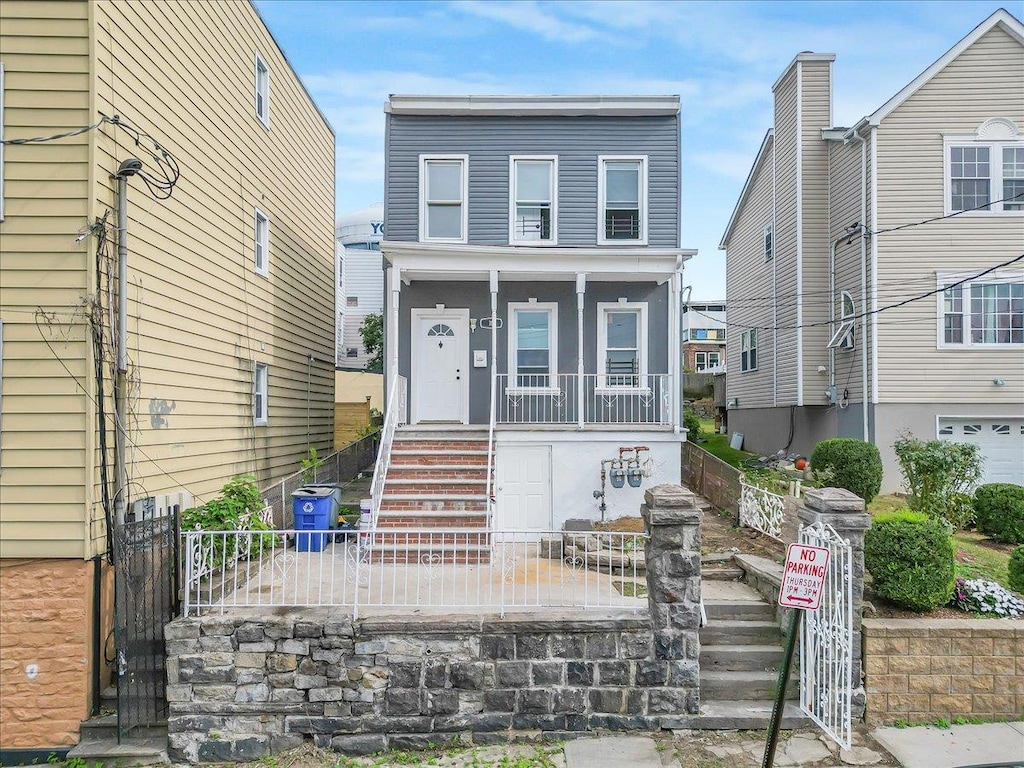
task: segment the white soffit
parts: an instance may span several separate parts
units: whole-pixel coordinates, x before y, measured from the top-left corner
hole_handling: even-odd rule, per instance
[[[680,110],[679,95],[623,96],[583,95],[579,96],[504,95],[456,96],[407,95],[391,94],[384,112],[399,115],[516,115],[560,115],[564,116],[595,115],[629,116],[676,115]]]

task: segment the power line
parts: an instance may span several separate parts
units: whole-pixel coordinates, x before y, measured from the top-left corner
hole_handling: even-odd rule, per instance
[[[71,130],[63,133],[46,136],[15,139],[7,139],[0,141],[0,144],[7,145],[24,145],[54,141],[60,140],[89,132],[108,122],[113,122],[113,120],[103,114],[97,122],[87,126]]]
[[[1024,191],[1015,195],[992,201],[970,208],[931,218],[924,220],[866,233],[871,236],[899,231],[932,223],[938,221],[953,218],[968,213],[981,210],[989,210],[992,205],[1009,201],[1024,199]]]

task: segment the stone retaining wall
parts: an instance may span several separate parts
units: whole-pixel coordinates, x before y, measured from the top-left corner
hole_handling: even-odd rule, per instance
[[[308,613],[296,616],[235,616],[177,620],[167,627],[171,757],[192,762],[254,759],[299,745],[309,736],[320,746],[355,755],[390,749],[422,748],[460,738],[463,743],[488,744],[531,735],[563,739],[587,730],[653,730],[661,727],[660,716],[697,711],[697,660],[661,659],[647,615],[582,619],[565,616],[501,618],[404,617],[352,620]]]
[[[959,717],[989,720],[1008,719],[1019,720],[1024,714],[1024,620],[983,620],[869,619],[863,621],[864,657],[868,693],[866,719],[872,725],[904,721],[915,724],[933,722],[938,719],[952,721]]]

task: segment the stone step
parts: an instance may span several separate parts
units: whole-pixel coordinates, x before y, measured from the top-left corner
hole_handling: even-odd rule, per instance
[[[116,685],[110,685],[101,691],[100,702],[101,707],[112,709],[116,709],[118,703],[117,690]]]
[[[700,678],[700,693],[703,700],[727,700],[731,701],[755,699],[774,700],[778,676],[777,672],[759,671],[706,671],[702,668]],[[787,687],[787,699],[798,699],[798,681],[793,677]]]
[[[725,581],[740,581],[744,578],[745,572],[740,568],[736,566],[710,565],[702,565],[701,574],[702,579]]]
[[[720,600],[705,602],[705,609],[709,622],[716,619],[733,620],[748,620],[769,621],[775,619],[775,608],[766,602],[758,600]]]
[[[752,644],[781,645],[783,638],[779,626],[773,621],[714,619],[700,629],[700,640],[702,647],[708,645]]]
[[[754,671],[777,670],[782,661],[783,649],[777,645],[706,645],[702,643],[700,649],[700,663],[702,671]]]
[[[93,717],[81,723],[80,730],[81,741],[98,741],[108,739],[117,740],[118,724],[118,714],[107,714]],[[159,738],[167,735],[166,723],[151,727],[133,729],[132,733],[133,737],[144,738]]]
[[[720,700],[705,700],[701,703],[699,715],[661,716],[662,728],[689,730],[767,730],[773,709],[773,701],[738,700],[734,701]],[[780,728],[790,730],[809,726],[813,723],[799,708],[797,703],[787,702],[784,707]]]
[[[126,739],[119,744],[116,737],[82,741],[67,753],[68,763],[74,757],[93,768],[98,765],[108,768],[116,766],[137,766],[166,765],[170,763],[167,753],[167,735],[161,738]]]

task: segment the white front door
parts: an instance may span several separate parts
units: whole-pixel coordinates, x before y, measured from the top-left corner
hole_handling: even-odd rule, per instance
[[[515,446],[501,446],[496,462],[496,487],[497,495],[495,515],[495,528],[501,530],[551,530],[551,454],[549,446]]]
[[[468,309],[448,310],[412,310],[412,317],[413,421],[468,423],[469,370],[468,349]]]

